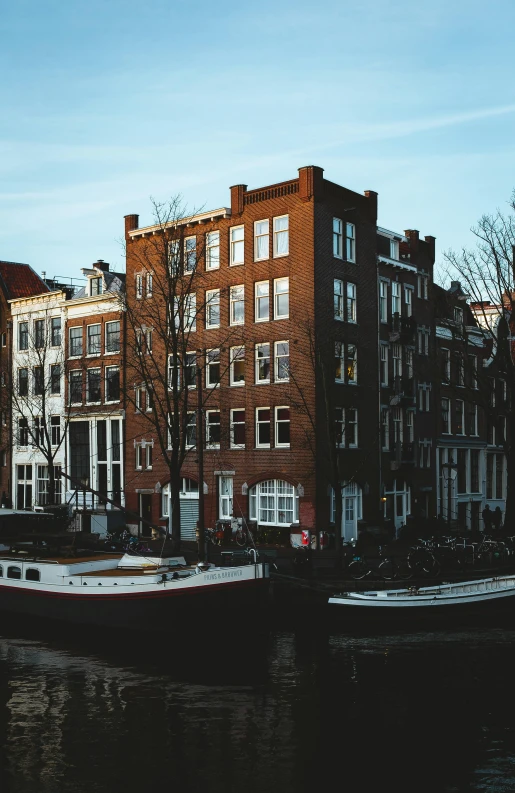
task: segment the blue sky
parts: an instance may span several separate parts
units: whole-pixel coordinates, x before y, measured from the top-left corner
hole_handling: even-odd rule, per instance
[[[483,212],[504,206],[515,186],[515,104],[513,40],[515,5],[512,0],[434,0],[425,4],[395,0],[334,0],[218,4],[210,2],[107,0],[19,0],[4,7],[0,19],[1,114],[0,119],[0,259],[26,262],[51,276],[73,276],[99,257],[122,269],[123,214],[140,213],[141,224],[151,223],[149,196],[161,200],[180,192],[190,208],[214,208],[229,204],[229,185],[242,182],[254,187],[295,177],[299,166],[314,164],[324,167],[326,177],[357,191],[372,189],[379,192],[379,225],[398,230],[414,228],[437,237],[437,252],[471,242],[470,227]]]

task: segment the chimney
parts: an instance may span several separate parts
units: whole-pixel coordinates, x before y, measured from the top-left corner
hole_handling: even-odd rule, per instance
[[[436,239],[435,237],[430,235],[425,235],[424,239],[428,246],[430,250],[431,258],[432,263],[434,264],[435,258],[435,245]]]
[[[365,196],[369,201],[369,211],[371,219],[377,225],[378,207],[378,192],[370,190],[367,190],[363,192]]]
[[[412,254],[417,254],[419,247],[419,232],[420,231],[416,230],[409,229],[404,232],[405,236],[409,238],[410,252]]]
[[[243,213],[244,205],[244,194],[247,190],[247,185],[243,184],[238,184],[230,187],[231,195],[231,215],[239,215]]]
[[[124,215],[125,225],[125,239],[128,240],[129,238],[129,232],[138,228],[139,224],[139,214],[130,214],[125,216]]]
[[[309,201],[312,197],[322,198],[323,192],[323,177],[324,169],[317,166],[306,166],[298,169],[299,177],[299,196],[302,201]]]
[[[101,270],[105,272],[109,272],[109,263],[108,263],[101,259],[98,259],[97,261],[93,263],[92,267]]]

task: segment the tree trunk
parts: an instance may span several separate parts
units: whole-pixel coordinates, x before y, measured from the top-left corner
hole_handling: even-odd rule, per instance
[[[343,543],[342,528],[343,516],[342,493],[341,483],[339,481],[333,483],[335,503],[335,539],[336,561],[336,565],[337,569],[341,569],[343,556]]]
[[[171,536],[174,547],[174,552],[178,552],[180,548],[181,538],[180,511],[180,498],[182,478],[176,466],[170,469],[170,510]]]

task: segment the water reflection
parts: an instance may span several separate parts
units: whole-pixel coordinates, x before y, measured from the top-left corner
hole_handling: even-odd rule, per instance
[[[10,628],[0,639],[0,782],[2,790],[87,793],[163,789],[287,793],[328,787],[356,791],[395,786],[395,791],[506,791],[515,789],[515,692],[514,688],[515,630],[498,629],[355,636],[319,627],[315,632],[304,629],[271,631],[267,637],[238,637],[237,630],[231,639],[185,642],[174,636],[148,643],[72,637],[22,635]]]

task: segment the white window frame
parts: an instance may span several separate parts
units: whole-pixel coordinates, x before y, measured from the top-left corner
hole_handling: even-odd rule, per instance
[[[68,331],[69,349],[69,358],[78,358],[82,357],[84,350],[84,342],[83,325],[71,326]],[[72,333],[76,332],[79,331],[75,339],[80,339],[80,343],[81,349],[80,353],[71,352],[74,345],[72,343]]]
[[[219,433],[219,440],[221,437],[221,413],[220,409],[206,410],[205,414],[206,416],[206,426],[205,430],[206,448],[211,449],[220,449],[220,440],[214,441],[210,439],[211,427],[218,427]],[[218,422],[210,420],[215,416],[218,415]]]
[[[270,321],[270,281],[266,280],[267,281],[259,281],[254,283],[255,307],[255,322],[258,323]],[[260,316],[261,312],[261,301],[266,301],[267,307],[266,315]],[[266,292],[264,291],[260,295],[260,290],[266,288]]]
[[[254,357],[255,355],[255,384],[266,384],[270,383],[271,361],[271,344],[268,342],[264,342],[262,343],[256,343]],[[259,378],[259,362],[263,360],[264,361],[268,360],[268,377],[263,379]],[[259,356],[261,348],[268,347],[268,355]]]
[[[357,354],[357,345],[353,344],[346,344],[345,369],[345,379],[347,383],[353,385],[357,385],[358,381]],[[348,363],[351,359],[354,361],[353,370],[353,375],[352,380],[349,375],[348,368]],[[351,358],[350,351],[352,350],[355,352]]]
[[[461,425],[461,431],[455,433],[460,436],[466,434],[465,417],[465,402],[461,399],[456,399],[455,402],[455,412],[457,417],[460,413]]]
[[[237,225],[239,226],[230,227],[229,231],[230,239],[230,266],[244,265],[244,225]],[[241,233],[241,238],[238,237],[238,233]]]
[[[392,365],[393,377],[402,377],[402,368],[403,360],[402,356],[403,352],[402,349],[402,345],[398,343],[392,343]]]
[[[356,228],[355,224],[347,222],[346,225],[346,261],[352,263],[356,263]]]
[[[152,297],[153,293],[153,275],[151,272],[147,271],[146,276],[146,297],[148,298]]]
[[[390,254],[389,258],[398,261],[399,259],[399,241],[395,239],[390,239]]]
[[[441,410],[442,428],[443,426],[442,434],[451,434],[451,400],[446,397],[441,397]],[[446,412],[446,420],[445,417],[445,410]]]
[[[271,448],[271,421],[272,417],[271,412],[271,408],[262,406],[255,408],[255,447],[259,449],[260,448]],[[259,427],[268,423],[269,428],[270,440],[268,443],[259,443]],[[259,415],[260,411],[268,411],[269,415],[268,421],[259,419]]]
[[[234,438],[234,427],[243,425],[245,429],[244,433],[246,438],[246,412],[244,407],[240,408],[235,408],[231,409],[230,414],[230,449],[245,449],[245,443],[241,444],[235,443]],[[243,413],[244,416],[243,421],[234,421],[234,413]]]
[[[389,364],[388,360],[389,356],[389,348],[387,344],[380,344],[380,385],[384,387],[388,387],[389,379]]]
[[[206,246],[206,270],[209,271],[219,269],[220,265],[220,231],[216,230],[205,233]]]
[[[274,279],[274,320],[286,319],[289,318],[289,277],[283,277]],[[280,297],[286,295],[287,295],[288,309],[287,313],[282,313],[282,315],[279,311],[279,303]],[[287,286],[286,292],[285,290],[279,291],[279,286],[282,282],[286,282]]]
[[[274,432],[275,448],[290,448],[291,444],[291,415],[289,406],[276,406],[274,409]],[[280,425],[284,425],[288,423],[288,435],[290,439],[287,443],[281,442],[278,441],[279,435]],[[279,411],[288,409],[288,419],[279,418]]]
[[[289,340],[284,340],[274,342],[274,382],[289,382],[290,360],[290,355]],[[284,357],[288,359],[287,369],[288,373],[288,377],[280,377],[280,363]],[[279,350],[279,345],[287,345],[287,354]]]
[[[297,488],[284,480],[265,480],[258,483],[249,489],[249,512],[251,520],[256,520],[258,525],[287,526],[299,523],[299,496]],[[279,498],[283,500],[292,498],[292,510],[279,509]],[[262,496],[266,505],[267,518],[271,513],[272,520],[260,520]],[[281,520],[281,517],[288,516],[287,520]],[[290,513],[293,519],[289,518]]]
[[[346,287],[346,322],[355,324],[357,321],[357,286],[352,282],[347,282]]]
[[[343,322],[345,318],[344,313],[344,281],[340,279],[334,279],[333,296],[334,294],[334,319]]]
[[[105,323],[104,337],[105,353],[107,355],[119,353],[121,349],[121,341],[120,337],[121,333],[121,324],[120,320],[113,320]],[[118,345],[117,349],[113,350],[108,348],[108,328],[116,323],[118,324]]]
[[[234,387],[241,387],[245,386],[245,345],[238,345],[230,348],[230,385]],[[234,366],[236,361],[243,360],[243,379],[235,380]]]
[[[379,307],[380,323],[387,323],[388,319],[388,282],[380,279],[379,284]]]
[[[219,478],[219,519],[224,520],[230,519],[233,515],[233,476],[225,476],[221,475]]]
[[[243,284],[230,286],[230,325],[232,326],[243,325],[245,321],[245,288]],[[242,317],[238,319],[235,318],[236,305],[242,304]],[[236,291],[241,289],[241,292]]]
[[[418,298],[426,300],[428,299],[428,288],[429,276],[423,273],[417,274],[417,294]]]
[[[119,402],[121,398],[121,387],[120,376],[119,379],[119,394],[118,399],[108,399],[108,374],[114,371],[118,371],[119,377],[121,370],[119,365],[114,366],[109,366],[105,367],[104,372],[104,395],[105,397],[104,401],[106,404]]]
[[[135,275],[136,287],[136,299],[141,300],[143,297],[143,273],[138,273]]]
[[[192,235],[184,238],[184,272],[190,273],[195,271],[197,263],[197,246],[196,235]],[[192,262],[194,258],[193,266],[191,266]]]
[[[289,214],[273,217],[273,257],[276,258],[289,255]],[[286,228],[278,228],[279,224],[279,221],[283,221],[286,218]],[[279,249],[283,247],[282,242],[285,238],[286,242],[286,250],[279,252]]]
[[[205,294],[206,304],[206,329],[220,328],[221,317],[220,288],[216,289],[207,290]],[[218,306],[218,323],[211,323],[211,309]]]
[[[451,356],[449,348],[441,348],[442,359],[442,367],[443,371],[442,373],[445,378],[441,381],[445,384],[449,384],[451,377]]]
[[[196,448],[197,442],[197,416],[195,411],[188,411],[187,416],[186,433],[186,439],[185,448],[189,449]],[[192,430],[195,439],[195,443],[190,443],[189,440],[191,440],[191,432]]]
[[[391,281],[391,305],[392,315],[396,314],[400,315],[401,311],[401,283],[397,281]]]
[[[414,289],[410,286],[404,285],[404,294],[405,316],[411,318],[413,309],[413,295]]]
[[[270,221],[266,219],[254,221],[254,261],[262,261],[270,259]],[[258,256],[258,251],[261,246],[260,241],[266,238],[266,242],[264,245],[266,255]],[[266,224],[266,231],[260,231],[261,224]]]
[[[96,366],[87,369],[86,374],[86,403],[91,404],[101,404],[102,389],[102,385],[101,368]],[[90,398],[90,374],[98,372],[99,388],[99,398],[94,400]]]
[[[93,323],[86,326],[86,353],[88,357],[97,357],[101,355],[102,349],[102,330],[101,323]],[[99,346],[98,350],[90,351],[90,338],[98,339]],[[91,337],[90,336],[90,330],[94,328],[99,328],[100,332]]]
[[[216,388],[220,386],[221,374],[221,363],[220,348],[213,348],[206,351],[206,377],[205,388]],[[211,367],[216,366],[218,363],[219,370],[219,374],[218,381],[214,383],[210,383],[210,379]],[[216,352],[218,355],[217,359],[215,356]]]
[[[343,259],[343,221],[338,218],[333,218],[333,256],[339,259]]]

